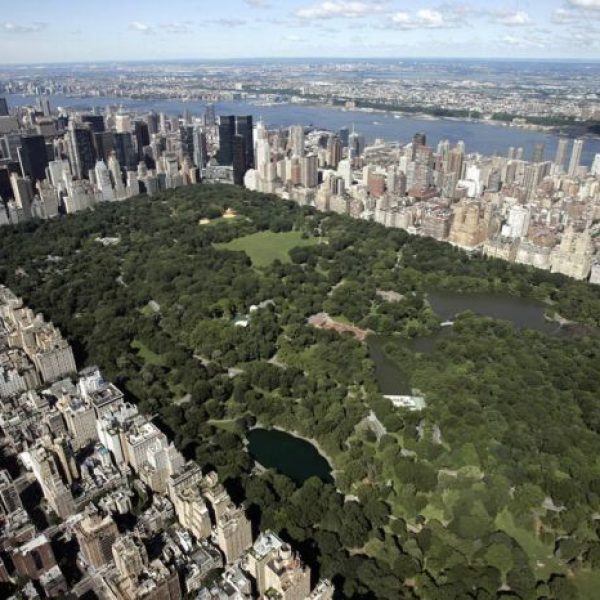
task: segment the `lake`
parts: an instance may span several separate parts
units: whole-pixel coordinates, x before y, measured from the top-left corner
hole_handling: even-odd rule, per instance
[[[414,133],[419,131],[427,135],[429,144],[435,147],[440,140],[448,139],[452,143],[464,141],[468,152],[477,152],[487,155],[500,154],[505,156],[509,147],[523,147],[526,159],[531,159],[536,144],[545,143],[546,159],[554,159],[559,138],[557,134],[487,123],[413,116],[401,116],[397,119],[392,113],[370,113],[359,111],[345,111],[339,108],[291,104],[282,104],[274,106],[259,106],[243,101],[216,103],[217,114],[252,114],[256,119],[262,118],[269,127],[288,127],[295,124],[311,125],[315,127],[331,130],[354,126],[370,143],[377,138],[404,143],[410,142]],[[87,110],[122,105],[124,109],[141,113],[152,110],[170,115],[181,115],[186,110],[197,116],[204,114],[206,103],[199,101],[184,102],[178,99],[154,100],[107,97],[71,98],[64,96],[48,96],[51,106]],[[582,164],[590,166],[596,153],[600,153],[600,137],[588,137],[585,142],[582,155]],[[36,105],[36,96],[6,95],[9,106]]]
[[[466,311],[471,311],[479,315],[512,322],[516,327],[532,329],[550,335],[561,335],[568,336],[578,333],[572,327],[562,327],[556,323],[547,321],[544,316],[547,306],[537,301],[505,294],[493,293],[470,293],[441,290],[426,294],[432,308],[443,321],[452,321],[457,314]],[[383,349],[390,343],[401,344],[415,352],[433,352],[438,341],[442,338],[452,334],[452,327],[443,327],[436,334],[408,339],[387,335],[372,335],[367,338],[370,358],[374,362],[376,379],[381,393],[385,395],[408,395],[412,394],[409,378],[400,365],[388,357]]]
[[[548,307],[544,304],[535,300],[499,293],[483,293],[475,292],[471,293],[448,291],[436,291],[426,294],[434,312],[444,321],[451,320],[458,314],[465,311],[471,311],[479,315],[512,322],[516,326],[520,328],[530,328],[548,334],[557,334],[561,329],[560,325],[546,320],[545,313]]]
[[[309,478],[315,476],[328,483],[333,483],[332,467],[328,462],[310,442],[292,435],[286,432],[274,429],[255,428],[249,431],[247,435],[249,453],[253,459],[265,468],[273,469],[287,476],[300,485]]]
[[[389,343],[406,343],[399,337],[380,335],[369,335],[366,340],[368,347],[370,357],[374,364],[375,368],[375,376],[382,395],[411,395],[411,389],[407,374],[402,370],[398,364],[387,356],[384,350],[385,345]]]

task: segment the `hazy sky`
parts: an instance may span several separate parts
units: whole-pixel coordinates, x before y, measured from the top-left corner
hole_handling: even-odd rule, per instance
[[[342,57],[397,57],[420,56],[574,58],[600,58],[600,0],[468,0],[461,2],[438,0],[73,0],[22,0],[4,2],[0,16],[0,63],[137,59],[337,56]]]

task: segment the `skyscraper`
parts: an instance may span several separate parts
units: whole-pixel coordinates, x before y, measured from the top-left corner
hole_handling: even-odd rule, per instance
[[[568,149],[569,141],[567,138],[561,138],[558,143],[555,160],[555,164],[564,169],[566,162],[567,153]]]
[[[102,199],[105,201],[110,201],[115,200],[115,195],[109,171],[104,161],[100,160],[96,164],[95,170],[96,184],[102,195]]]
[[[72,120],[69,124],[68,136],[69,148],[72,169],[77,178],[82,179],[87,177],[90,170],[95,167],[96,158],[94,148],[92,134],[89,126],[76,123]]]
[[[8,105],[6,100],[4,97],[0,97],[0,116],[9,116]]]
[[[13,195],[17,206],[23,213],[23,217],[27,220],[31,218],[31,204],[33,200],[33,189],[31,181],[29,177],[20,178],[15,172],[11,176],[11,183]]]
[[[349,138],[349,129],[346,127],[341,127],[338,134],[341,141],[343,147],[347,147],[348,146]]]
[[[216,124],[216,119],[215,108],[214,104],[209,104],[206,108],[204,119],[205,125],[211,127]]]
[[[233,166],[234,184],[242,186],[244,181],[244,176],[248,168],[246,161],[247,151],[244,136],[236,134],[233,141]]]
[[[30,135],[21,137],[21,145],[18,151],[22,174],[31,178],[32,182],[40,181],[46,178],[46,168],[49,162],[45,139],[42,135]]]
[[[244,138],[245,162],[246,170],[254,168],[255,163],[254,156],[253,125],[253,116],[238,116],[236,119],[236,133]]]
[[[340,139],[336,136],[333,135],[328,137],[327,144],[327,152],[326,156],[327,164],[336,169],[339,163],[342,158],[342,143]]]
[[[594,160],[590,171],[592,176],[600,176],[600,153],[597,153],[594,158]]]
[[[318,159],[316,154],[310,154],[302,158],[301,165],[301,172],[302,186],[310,188],[317,187],[318,183]]]
[[[96,568],[99,568],[112,560],[112,547],[114,543],[119,535],[118,529],[112,517],[108,515],[104,517],[97,513],[87,515],[87,516],[77,524],[75,533],[80,546],[81,552],[87,563]]]
[[[233,147],[235,131],[235,116],[219,116],[219,141],[218,162],[222,165],[229,165],[233,164]]]
[[[133,124],[133,133],[135,140],[135,144],[137,152],[137,159],[140,160],[143,156],[143,149],[150,145],[150,136],[149,125],[144,121],[140,120],[136,120]]]
[[[158,114],[153,111],[146,115],[145,120],[148,126],[148,130],[150,135],[158,133],[159,123],[159,119]]]
[[[125,170],[136,167],[137,163],[133,146],[132,134],[128,131],[114,133],[114,149],[117,159],[122,170]]]
[[[51,115],[51,111],[50,102],[48,98],[40,97],[38,97],[37,102],[39,110],[45,117],[47,117]]]
[[[81,120],[82,122],[89,125],[91,131],[95,133],[96,132],[101,132],[105,131],[104,117],[101,115],[92,114],[82,115]]]
[[[201,127],[196,126],[193,131],[193,162],[199,169],[203,169],[207,163],[207,144],[206,135]],[[200,173],[201,177],[202,173]]]
[[[194,153],[194,126],[185,124],[187,125],[181,125],[179,131],[180,131],[181,147],[184,160],[186,157],[193,161]]]
[[[101,132],[93,132],[93,140],[96,156],[100,160],[107,162],[110,155],[114,149],[114,140],[112,131],[105,131]]]
[[[578,139],[574,141],[570,162],[569,165],[568,173],[570,176],[574,176],[580,164],[584,141],[583,139]]]
[[[537,143],[539,144],[535,144],[533,155],[533,162],[538,163],[543,162],[544,158],[545,146],[543,143]]]
[[[424,133],[415,133],[413,136],[413,141],[412,139],[413,146],[425,146],[426,144],[426,134]]]
[[[349,137],[349,148],[351,157],[361,156],[364,150],[365,146],[365,139],[363,135],[353,131]]]
[[[303,157],[305,153],[305,140],[304,127],[300,125],[290,127],[290,144],[292,157]]]
[[[23,507],[18,491],[8,471],[6,470],[0,470],[0,510],[5,514],[9,514]]]

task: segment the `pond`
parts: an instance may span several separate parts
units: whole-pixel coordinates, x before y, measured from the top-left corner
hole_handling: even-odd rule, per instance
[[[557,323],[548,321],[545,317],[545,312],[548,307],[543,303],[533,300],[500,293],[474,293],[456,292],[443,290],[430,292],[427,296],[432,308],[444,321],[451,320],[459,313],[469,310],[483,316],[510,321],[517,327],[534,329],[543,333],[550,334],[560,333],[561,326]]]
[[[247,435],[248,443],[248,450],[252,458],[263,467],[273,469],[287,476],[300,485],[309,478],[315,476],[327,483],[333,483],[332,468],[328,461],[322,456],[314,445],[307,441],[280,430],[272,429],[256,428],[249,431]]]

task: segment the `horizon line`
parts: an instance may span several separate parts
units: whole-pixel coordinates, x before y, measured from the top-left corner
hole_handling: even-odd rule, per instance
[[[279,56],[267,57],[263,56],[219,58],[165,58],[155,59],[141,58],[119,59],[73,60],[38,62],[20,62],[0,63],[0,68],[35,66],[39,67],[69,65],[118,64],[128,64],[135,63],[154,64],[180,62],[227,62],[317,60],[334,61],[338,60],[351,61],[421,61],[427,60],[442,61],[475,61],[498,62],[508,61],[513,62],[566,63],[576,62],[585,63],[600,63],[600,57],[595,58],[585,57],[512,57],[508,56],[500,57],[468,56],[360,56],[355,57],[343,56],[308,56]]]

